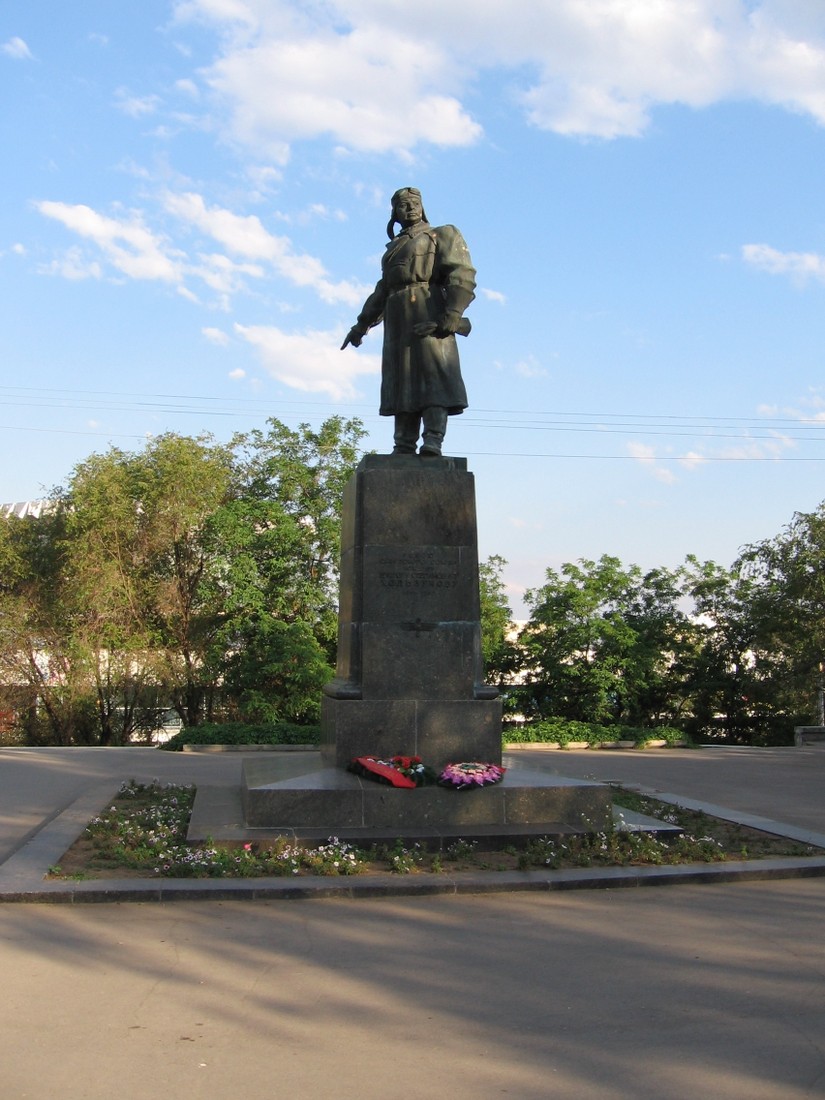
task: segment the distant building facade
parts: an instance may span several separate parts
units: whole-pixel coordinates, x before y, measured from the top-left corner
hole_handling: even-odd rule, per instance
[[[0,504],[0,518],[9,518],[13,516],[17,518],[40,518],[49,508],[53,506],[53,502],[47,499],[36,500],[20,502]]]

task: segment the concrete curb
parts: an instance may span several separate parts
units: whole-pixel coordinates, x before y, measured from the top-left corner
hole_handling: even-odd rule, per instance
[[[395,875],[356,876],[339,878],[281,878],[198,880],[105,880],[69,882],[48,880],[29,885],[0,883],[0,902],[63,904],[67,903],[274,900],[395,897],[574,890],[622,888],[684,884],[703,884],[818,877],[825,877],[825,858],[808,858],[665,867],[578,868],[561,871],[466,872],[459,877],[427,873],[399,877]]]
[[[591,889],[604,890],[647,886],[724,883],[825,876],[825,856],[655,867],[579,868],[547,871],[468,872],[457,875],[425,873],[402,876],[391,874],[346,877],[230,879],[108,879],[69,881],[44,879],[50,867],[56,864],[89,822],[116,794],[121,784],[108,782],[92,788],[34,835],[0,867],[0,903],[76,904],[81,903],[263,900],[397,897]],[[742,815],[728,809],[633,785],[640,793],[806,843],[825,848],[825,836],[752,815]]]

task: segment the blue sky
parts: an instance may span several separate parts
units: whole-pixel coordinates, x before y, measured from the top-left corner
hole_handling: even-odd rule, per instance
[[[450,422],[445,451],[466,456],[476,477],[481,555],[501,554],[514,609],[550,566],[609,553],[642,566],[676,566],[690,553],[729,565],[742,545],[778,533],[796,511],[811,511],[825,498],[825,5],[813,0],[417,0],[143,0],[137,5],[91,0],[75,5],[6,0],[0,9],[0,139],[6,151],[0,227],[0,363],[0,502],[40,498],[94,450],[140,448],[147,436],[169,430],[224,438],[275,417],[294,425],[338,413],[363,418],[376,451],[391,449],[391,421],[377,417],[380,331],[356,349],[337,350],[378,274],[392,192],[403,185],[419,186],[430,221],[459,225],[479,273],[472,334],[460,347],[471,408]]]

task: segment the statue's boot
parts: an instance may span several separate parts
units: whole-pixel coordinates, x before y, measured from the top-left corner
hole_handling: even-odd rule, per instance
[[[445,408],[437,406],[432,406],[424,409],[422,414],[423,426],[422,447],[418,453],[423,456],[442,456],[442,445],[446,431],[448,414]]]
[[[415,454],[420,430],[421,416],[416,413],[399,413],[395,415],[394,445],[393,454],[397,455],[406,454]]]

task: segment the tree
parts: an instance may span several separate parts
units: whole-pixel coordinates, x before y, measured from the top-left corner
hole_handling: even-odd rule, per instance
[[[688,731],[695,735],[717,737],[740,743],[750,743],[763,737],[776,716],[776,679],[779,669],[774,654],[760,644],[754,600],[754,584],[735,566],[730,569],[689,556],[686,563],[685,590],[693,602],[694,655],[688,682],[689,710]]]
[[[11,693],[22,717],[20,722],[28,742],[67,744],[91,740],[94,715],[90,671],[83,663],[84,655],[73,642],[70,609],[64,597],[61,580],[65,569],[64,543],[65,513],[58,503],[38,517],[10,518],[0,525],[0,677],[7,693]]]
[[[556,716],[584,721],[645,726],[665,720],[672,721],[682,707],[680,684],[684,675],[684,659],[689,640],[686,614],[678,607],[682,592],[679,573],[657,568],[643,574],[636,565],[624,568],[618,559],[605,555],[596,562],[585,560],[563,565],[559,573],[548,568],[545,585],[526,594],[532,616],[520,636],[522,684],[513,691],[526,715],[540,717]]]
[[[76,644],[84,646],[96,667],[97,704],[103,744],[128,737],[133,727],[139,696],[153,683],[166,705],[174,707],[186,725],[201,720],[207,693],[213,687],[207,655],[221,624],[221,610],[209,596],[207,579],[216,564],[209,551],[207,533],[210,517],[229,494],[232,470],[231,453],[207,436],[191,438],[169,433],[151,440],[142,452],[129,455],[115,448],[76,467],[63,498],[67,519],[66,571],[63,581],[66,600],[71,604],[73,634]],[[113,730],[113,715],[120,714],[119,731]]]
[[[340,528],[343,491],[360,457],[360,444],[366,433],[360,421],[336,416],[326,420],[317,432],[304,423],[294,431],[273,418],[266,433],[257,430],[236,437],[233,443],[237,471],[236,498],[239,503],[235,518],[246,512],[253,522],[241,521],[251,536],[245,548],[254,594],[247,585],[241,584],[243,605],[247,607],[251,597],[286,619],[310,622],[330,661],[334,662],[337,627],[338,568],[340,552]]]
[[[479,575],[482,651],[486,681],[503,689],[510,678],[516,666],[516,650],[511,638],[512,624],[512,612],[508,602],[502,574],[507,562],[500,556],[494,555],[479,564]]]
[[[792,725],[818,721],[825,654],[825,506],[824,502],[813,513],[797,513],[780,535],[745,547],[735,565],[751,587],[749,613],[753,623],[757,662],[767,666],[778,710],[785,715],[788,734]]]
[[[225,703],[230,707],[227,717],[237,716],[248,722],[270,722],[284,720],[298,724],[316,721],[319,716],[322,687],[332,678],[333,671],[309,624],[301,621],[287,622],[272,616],[262,616],[251,620],[239,646],[226,657],[223,686]]]
[[[222,593],[226,614],[217,655],[231,655],[223,686],[223,701],[242,717],[268,715],[298,722],[318,718],[322,685],[332,678],[335,661],[341,508],[344,488],[360,457],[359,444],[365,433],[360,421],[331,417],[316,431],[302,424],[295,431],[272,419],[267,433],[257,431],[236,437],[232,444],[235,457],[235,495],[213,518],[212,536],[223,556]]]
[[[293,431],[273,419],[267,432],[253,432],[222,445],[206,435],[192,438],[169,433],[150,441],[142,451],[130,453],[113,448],[78,465],[46,518],[0,524],[0,669],[7,684],[25,685],[48,718],[49,738],[60,743],[120,743],[170,705],[187,725],[223,715],[308,720],[317,715],[321,686],[333,674],[341,493],[356,461],[363,430],[359,422],[334,417],[313,432],[306,424]]]

